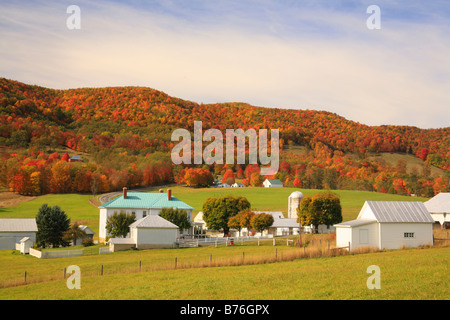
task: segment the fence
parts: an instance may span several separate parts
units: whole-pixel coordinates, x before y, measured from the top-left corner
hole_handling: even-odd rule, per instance
[[[29,250],[29,254],[34,257],[44,259],[55,258],[72,257],[88,255],[93,255],[92,250],[87,249],[69,250],[47,251],[41,251],[34,249],[30,248]],[[109,247],[100,247],[98,251],[98,254],[102,254],[111,253],[111,251]],[[88,250],[87,252],[85,251]]]

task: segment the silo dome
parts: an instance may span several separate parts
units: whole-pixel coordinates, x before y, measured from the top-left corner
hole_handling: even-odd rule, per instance
[[[292,193],[291,194],[289,197],[290,198],[297,198],[302,199],[304,197],[303,193],[300,192],[300,191],[296,191]]]

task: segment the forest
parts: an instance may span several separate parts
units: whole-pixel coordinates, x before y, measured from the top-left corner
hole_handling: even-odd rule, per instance
[[[39,195],[49,193],[103,193],[122,189],[122,187],[155,186],[171,183],[185,183],[191,187],[211,185],[219,176],[230,182],[240,179],[246,185],[259,186],[266,177],[260,175],[261,165],[240,164],[184,165],[173,165],[170,152],[176,143],[171,141],[171,133],[179,127],[193,132],[194,121],[202,121],[204,129],[215,128],[225,133],[225,129],[278,129],[280,134],[280,169],[273,177],[280,179],[287,186],[316,189],[342,189],[363,190],[410,195],[432,196],[439,192],[450,191],[450,128],[423,129],[411,126],[369,126],[348,120],[336,114],[323,111],[257,107],[242,103],[203,104],[172,97],[158,90],[142,87],[115,87],[56,90],[0,78],[0,155],[2,159],[0,166],[0,182],[4,188],[25,195]],[[406,160],[400,159],[393,165],[370,155],[395,153],[413,156],[420,160],[420,166],[411,166]],[[82,162],[69,162],[70,155],[82,155]],[[432,168],[439,168],[440,174],[432,173]]]

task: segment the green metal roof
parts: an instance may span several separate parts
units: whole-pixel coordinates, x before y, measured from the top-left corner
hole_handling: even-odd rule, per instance
[[[267,180],[272,184],[278,184],[282,185],[282,182],[278,179],[265,179]]]
[[[170,201],[167,197],[167,193],[157,193],[135,192],[127,192],[127,198],[124,198],[123,195],[113,199],[112,200],[101,205],[99,208],[133,208],[140,209],[138,208],[147,209],[173,208],[186,209],[195,209],[184,202],[172,196]]]

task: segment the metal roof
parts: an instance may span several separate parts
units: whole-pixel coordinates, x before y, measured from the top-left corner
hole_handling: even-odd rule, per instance
[[[107,202],[98,207],[101,208],[124,208],[147,209],[176,208],[181,209],[195,209],[182,201],[172,196],[169,201],[166,193],[157,193],[135,192],[127,192],[127,198],[124,198],[122,195]]]
[[[450,193],[440,193],[435,196],[429,200],[425,202],[424,203],[425,206],[430,213],[450,213]]]
[[[136,221],[129,226],[130,228],[134,227],[135,228],[171,228],[169,229],[179,228],[176,225],[159,216],[160,215],[149,215]]]
[[[355,227],[363,225],[377,222],[377,220],[371,219],[355,219],[357,220],[352,220],[344,222],[337,224],[333,225],[336,227]]]
[[[33,217],[32,219],[0,219],[0,232],[37,232],[38,230],[37,226],[36,221]]]
[[[283,183],[278,179],[265,179],[272,184],[283,185]]]
[[[404,222],[413,223],[434,223],[434,219],[433,219],[423,203],[419,201],[366,201],[367,205],[371,208],[376,220],[381,223],[406,223]]]

